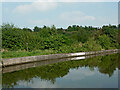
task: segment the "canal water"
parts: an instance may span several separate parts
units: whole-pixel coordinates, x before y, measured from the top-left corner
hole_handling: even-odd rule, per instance
[[[66,58],[67,59],[55,60],[51,60],[39,62],[37,62],[20,66],[7,67],[3,68],[2,83],[3,88],[118,88],[118,71],[120,68],[120,53],[116,54],[114,54],[95,56],[90,57],[86,59],[82,57]]]

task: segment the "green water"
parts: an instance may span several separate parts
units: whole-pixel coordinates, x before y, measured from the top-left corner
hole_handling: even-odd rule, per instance
[[[118,86],[118,71],[120,68],[120,53],[118,54],[114,54],[102,56],[93,57],[88,59],[68,61],[51,64],[47,65],[39,66],[32,68],[22,70],[14,72],[7,73],[3,74],[2,81],[3,79],[3,88],[117,88]]]

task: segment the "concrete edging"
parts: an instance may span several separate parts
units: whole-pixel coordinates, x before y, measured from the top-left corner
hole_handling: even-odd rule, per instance
[[[44,55],[34,56],[20,57],[16,58],[2,59],[2,66],[7,66],[21,64],[25,63],[34,62],[45,60],[54,59],[66,58],[71,57],[83,56],[90,55],[99,54],[113,52],[120,52],[120,49],[115,49],[113,50],[105,50],[99,51],[85,52],[74,53],[62,54],[58,54]]]

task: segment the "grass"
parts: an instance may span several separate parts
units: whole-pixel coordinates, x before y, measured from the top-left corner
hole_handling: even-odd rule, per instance
[[[90,44],[92,45],[88,44],[91,46],[87,47],[89,46],[86,47],[86,46],[87,45],[83,46],[80,44],[76,44],[78,45],[73,45],[69,46],[65,45],[62,47],[61,47],[57,50],[47,49],[43,50],[39,50],[27,51],[23,50],[15,51],[11,51],[3,50],[2,53],[2,58],[10,58],[21,57],[30,56],[45,55],[53,54],[60,53],[70,53],[83,52],[92,51],[96,51],[103,50],[103,48],[99,48],[97,47],[96,49],[97,44],[96,46],[94,45]]]
[[[83,51],[85,50],[81,50],[81,45],[79,48],[77,45],[77,47],[73,45],[72,46],[68,46],[66,45],[62,47],[61,47],[57,50],[47,49],[43,50],[39,50],[27,51],[23,50],[15,51],[11,51],[3,50],[2,53],[2,58],[11,58],[20,57],[31,56],[42,55],[46,55],[60,53],[71,53]]]
[[[20,57],[31,56],[42,55],[55,54],[58,52],[54,50],[36,50],[34,51],[29,52],[27,51],[3,51],[2,54],[2,58],[9,58]]]

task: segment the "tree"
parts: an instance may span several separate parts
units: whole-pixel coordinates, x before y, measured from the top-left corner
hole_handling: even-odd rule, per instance
[[[110,49],[111,45],[111,41],[109,36],[104,34],[104,35],[98,37],[98,42],[102,47],[102,48],[106,49]]]
[[[57,30],[54,24],[53,26],[52,24],[51,28],[52,34],[57,34]]]
[[[27,31],[32,32],[32,30],[28,28],[23,28],[24,31]]]
[[[83,46],[86,50],[87,51],[97,51],[102,49],[101,45],[98,44],[94,39],[95,38],[89,38],[88,40]]]
[[[40,28],[36,26],[35,26],[33,30],[34,32],[38,32],[42,29]]]

